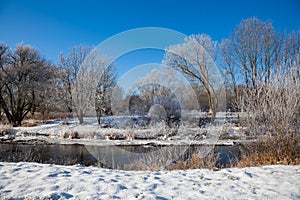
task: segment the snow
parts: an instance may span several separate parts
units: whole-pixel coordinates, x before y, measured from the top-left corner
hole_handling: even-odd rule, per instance
[[[77,144],[106,146],[107,145],[141,145],[149,142],[153,142],[159,144],[172,145],[211,144],[234,145],[234,143],[247,142],[244,136],[242,137],[245,131],[242,127],[235,127],[229,124],[229,127],[222,126],[211,126],[203,128],[195,127],[190,127],[183,125],[179,127],[177,134],[172,135],[172,130],[167,129],[163,124],[158,126],[142,127],[109,128],[101,128],[98,124],[96,118],[84,118],[85,123],[83,125],[79,125],[76,119],[60,120],[56,120],[46,123],[44,122],[32,127],[11,127],[13,130],[10,135],[0,135],[0,140],[6,140],[10,141],[13,137],[13,141],[24,142],[32,140],[39,140],[42,142],[51,143],[70,144],[77,143]],[[133,117],[138,118],[135,116],[114,116],[103,118],[103,120],[109,121],[113,121],[120,124],[124,123]],[[79,139],[64,138],[65,133],[71,133],[77,131],[79,135]],[[220,134],[225,131],[228,132],[229,139],[223,140],[220,140]],[[218,113],[217,117],[221,119],[225,117],[226,113]],[[234,140],[230,139],[231,136],[235,136]],[[5,127],[0,126],[0,129],[4,129]]]
[[[84,167],[79,165],[71,166],[62,166],[50,164],[24,163],[6,163],[0,162],[0,199],[110,199],[268,199],[272,198],[277,199],[300,199],[300,166],[270,166],[247,168],[228,168],[217,171],[206,169],[187,170],[185,171],[159,171],[155,172],[147,171],[122,171],[106,169],[94,167]]]

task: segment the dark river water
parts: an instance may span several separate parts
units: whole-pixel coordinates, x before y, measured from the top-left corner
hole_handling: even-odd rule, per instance
[[[161,165],[168,165],[180,160],[189,160],[194,152],[203,157],[213,153],[217,157],[217,166],[227,166],[232,159],[238,160],[240,156],[240,145],[226,146],[211,146],[197,145],[185,146],[181,145],[163,146],[158,146],[154,144],[142,145],[110,146],[92,146],[76,144],[69,145],[61,144],[27,144],[5,143],[0,143],[0,161],[5,162],[30,162],[47,163],[63,165],[68,165],[81,164],[85,166],[98,166],[115,169],[123,169],[127,166],[136,162],[152,163],[154,162],[161,163]]]

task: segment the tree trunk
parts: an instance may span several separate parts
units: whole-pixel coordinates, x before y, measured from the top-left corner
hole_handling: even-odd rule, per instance
[[[83,112],[80,108],[80,112],[78,116],[79,122],[79,124],[83,124],[84,123],[83,116]]]
[[[213,124],[214,124],[216,115],[217,105],[218,104],[217,101],[217,97],[213,96],[215,94],[211,94],[210,90],[208,89],[207,88],[208,97],[210,112],[211,114],[211,118],[210,123]]]
[[[96,111],[98,124],[100,125],[100,124],[101,120],[100,122],[101,118],[101,109],[97,109]]]

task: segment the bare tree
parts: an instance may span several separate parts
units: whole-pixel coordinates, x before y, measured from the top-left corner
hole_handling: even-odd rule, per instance
[[[114,86],[116,77],[115,68],[111,60],[98,54],[94,51],[90,51],[90,48],[82,45],[78,46],[74,46],[70,54],[65,57],[61,54],[60,70],[61,74],[60,76],[61,84],[59,84],[58,90],[60,94],[60,100],[62,101],[69,112],[74,112],[82,125],[84,116],[94,116],[95,110],[99,121],[103,112],[109,112],[110,104],[110,100],[112,89]]]
[[[223,71],[227,85],[228,85],[229,91],[226,96],[229,102],[228,104],[234,109],[232,110],[238,111],[240,108],[241,94],[239,90],[238,89],[238,84],[237,82],[240,77],[240,73],[241,71],[236,61],[234,53],[234,48],[231,41],[228,39],[226,39],[222,41],[221,45],[221,49],[223,60]],[[232,93],[229,96],[228,93]]]
[[[277,39],[277,35],[274,30],[271,22],[264,22],[254,17],[247,19],[242,21],[237,27],[234,33],[231,38],[231,41],[233,46],[235,61],[242,70],[244,82],[247,89],[252,88],[256,88],[256,81],[264,78],[263,81],[267,82],[270,80],[271,72],[276,65],[277,53],[279,49],[279,42]]]
[[[90,53],[86,58],[81,64],[78,73],[74,82],[71,87],[72,89],[72,103],[73,109],[81,125],[85,121],[82,119],[86,116],[95,116],[95,108],[96,90],[97,80],[100,76],[101,65],[99,65],[98,59],[96,53]]]
[[[96,91],[95,108],[96,110],[98,123],[100,124],[100,118],[104,115],[112,115],[111,102],[113,90],[116,85],[116,81],[117,75],[114,64],[112,63],[107,59],[103,57],[100,61],[101,74],[97,82]]]
[[[146,114],[147,114],[148,110],[149,112],[150,105],[149,101],[152,101],[150,100],[141,99],[143,98],[137,94],[134,94],[127,98],[129,99],[128,106],[128,110],[130,115],[138,115],[142,116]]]
[[[281,51],[278,57],[280,58],[279,64],[277,65],[282,66],[286,66],[284,68],[281,67],[282,70],[283,68],[283,73],[285,71],[289,71],[290,69],[291,68],[296,69],[295,75],[295,79],[297,76],[299,81],[300,73],[300,30],[297,32],[292,31],[290,34],[286,34],[283,38],[282,40]]]
[[[43,93],[49,85],[48,84],[52,76],[51,69],[50,71],[51,66],[40,55],[38,51],[30,46],[21,44],[16,47],[15,51],[8,50],[10,49],[1,43],[0,48],[0,62],[1,60],[0,69],[1,73],[0,78],[0,105],[4,112],[9,122],[16,126],[20,126],[24,118],[29,112],[34,111],[41,102],[39,102],[37,97]]]
[[[73,111],[72,100],[72,85],[73,85],[82,66],[82,64],[87,56],[90,50],[88,47],[81,45],[78,46],[74,46],[69,54],[65,56],[64,56],[63,52],[60,56],[60,61],[58,75],[60,82],[57,86],[57,95],[60,101],[64,106],[68,112],[72,113]]]
[[[43,115],[43,117],[47,117],[45,116],[49,114],[50,110],[52,110],[52,106],[55,105],[54,93],[52,91],[54,88],[54,84],[53,80],[55,79],[54,70],[53,72],[54,67],[50,67],[52,68],[49,68],[49,74],[51,74],[51,75],[47,81],[47,86],[45,86],[43,87],[43,91],[36,92],[35,95],[35,99],[31,111],[30,109],[30,113],[33,117],[36,113],[39,113]]]
[[[178,86],[178,80],[177,82],[176,77],[173,76],[173,84],[171,79],[170,81],[170,76],[172,73],[170,70],[168,75],[165,70],[154,68],[148,73],[143,77],[137,80],[135,84],[137,88],[135,90],[136,95],[139,95],[142,100],[147,104],[148,109],[149,109],[153,100],[154,96],[159,95],[169,95],[172,89],[174,92],[174,87],[176,87],[176,83]]]
[[[37,106],[36,104],[36,109],[32,110],[31,113],[33,116],[35,111],[41,114],[42,114],[43,118],[47,118],[50,117],[50,112],[57,113],[61,112],[65,113],[66,109],[65,108],[65,103],[61,98],[61,93],[62,95],[61,89],[60,91],[62,82],[60,78],[61,76],[61,70],[57,67],[56,66],[52,66],[50,70],[52,76],[51,77],[48,82],[48,87],[45,88],[44,92],[38,94],[36,98]]]
[[[9,54],[10,49],[4,44],[0,43],[0,68],[2,72],[3,66],[5,66],[8,62],[9,64]],[[0,103],[0,120],[2,120],[2,118],[4,115],[4,109],[2,107],[4,106],[3,103]],[[2,74],[0,74],[0,83],[3,84],[4,78],[3,79]],[[5,101],[4,100],[4,99],[2,100],[3,96],[2,98],[2,88],[0,88],[1,89],[0,92],[0,101]]]
[[[217,42],[212,41],[212,39],[207,35],[192,35],[185,39],[185,43],[176,45],[170,47],[166,50],[166,54],[163,63],[176,69],[180,71],[188,77],[192,81],[203,86],[208,94],[208,98],[210,110],[212,114],[212,122],[214,121],[218,106],[218,93],[222,86],[222,80],[219,79],[218,69],[215,65],[217,50]]]

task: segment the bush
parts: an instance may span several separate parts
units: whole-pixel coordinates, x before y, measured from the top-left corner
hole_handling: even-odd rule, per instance
[[[61,138],[68,139],[79,139],[80,138],[78,132],[76,131],[68,131],[66,132],[62,132],[60,135]]]
[[[283,73],[278,72],[274,74],[273,79],[266,83],[258,82],[256,88],[249,89],[246,93],[245,110],[246,108],[247,116],[245,122],[245,126],[247,126],[250,132],[254,135],[258,134],[262,134],[268,131],[272,133],[286,134],[292,130],[296,130],[299,122],[300,100],[300,88],[299,81],[294,78],[297,77],[296,72],[292,70],[288,73],[281,74]]]
[[[299,129],[300,91],[299,80],[296,69],[291,68],[289,72],[283,73],[278,72],[273,75],[272,79],[267,82],[257,82],[256,88],[251,89],[246,93],[245,108],[247,112],[247,116],[244,124],[252,135],[262,135],[259,137],[255,137],[259,140],[246,145],[241,159],[237,165],[238,167],[255,166],[281,164],[300,164],[300,136]]]

